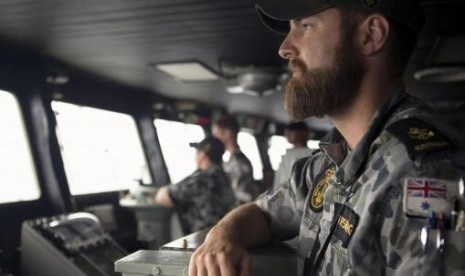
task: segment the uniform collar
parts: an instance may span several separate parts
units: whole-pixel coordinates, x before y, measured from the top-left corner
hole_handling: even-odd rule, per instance
[[[339,167],[343,167],[345,169],[339,171],[337,177],[345,182],[350,179],[356,178],[360,169],[365,162],[372,143],[380,134],[386,123],[393,113],[395,113],[401,103],[409,97],[405,92],[405,87],[400,87],[393,92],[390,97],[386,100],[374,114],[369,124],[369,129],[349,156],[347,154],[348,150],[347,142],[338,130],[334,128],[320,141],[320,149],[325,152],[328,157]]]
[[[325,152],[328,157],[337,165],[339,166],[343,161],[346,158],[348,145],[346,141],[339,131],[334,127],[324,138],[322,138],[319,144],[320,149]]]

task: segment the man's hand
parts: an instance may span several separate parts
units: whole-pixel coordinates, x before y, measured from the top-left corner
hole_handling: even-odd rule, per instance
[[[191,257],[189,267],[189,276],[252,276],[252,271],[251,258],[245,248],[247,248],[268,242],[270,238],[269,226],[264,214],[255,203],[250,203],[238,207],[226,215],[216,226],[211,229],[204,242],[194,253]]]
[[[189,276],[238,276],[251,276],[251,258],[243,246],[236,242],[228,236],[225,230],[220,228],[213,228],[202,245],[195,251],[190,260],[189,267]]]

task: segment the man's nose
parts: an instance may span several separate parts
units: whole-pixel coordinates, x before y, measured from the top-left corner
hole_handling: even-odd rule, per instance
[[[297,50],[290,41],[288,35],[281,44],[278,52],[280,56],[284,59],[290,60],[295,58],[297,54]]]

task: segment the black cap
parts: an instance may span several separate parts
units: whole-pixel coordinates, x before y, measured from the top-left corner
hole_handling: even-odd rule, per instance
[[[210,136],[208,136],[200,142],[198,143],[190,143],[190,146],[195,148],[199,151],[203,152],[210,158],[212,162],[219,164],[221,163],[223,154],[224,154],[225,149],[223,143],[218,139],[214,137]]]
[[[256,0],[256,9],[264,25],[274,32],[286,34],[289,30],[289,20],[297,19],[309,16],[323,11],[331,7],[340,7],[368,13],[380,13],[391,19],[404,24],[417,31],[420,29],[424,22],[424,16],[420,5],[417,0]]]

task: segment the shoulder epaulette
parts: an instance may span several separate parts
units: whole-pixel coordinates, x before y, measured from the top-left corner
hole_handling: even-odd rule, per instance
[[[449,140],[442,134],[427,123],[417,118],[405,118],[391,124],[385,129],[402,142],[406,146],[409,155],[411,159],[423,154],[435,151],[449,150],[453,147]]]

